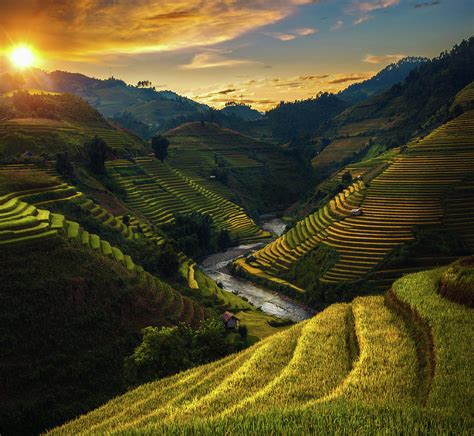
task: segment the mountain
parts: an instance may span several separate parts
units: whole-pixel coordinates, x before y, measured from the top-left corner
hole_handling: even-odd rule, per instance
[[[273,137],[286,141],[295,138],[313,135],[329,120],[339,114],[349,106],[348,104],[333,94],[325,93],[321,93],[315,98],[292,102],[283,102],[265,114],[265,122]]]
[[[393,86],[388,90],[350,107],[332,119],[320,129],[318,136],[327,138],[329,142],[322,152],[313,159],[313,165],[323,177],[346,164],[358,160],[363,157],[373,157],[390,148],[403,145],[416,137],[422,137],[441,124],[463,112],[462,105],[453,104],[458,93],[474,80],[474,37],[471,38],[455,46],[451,51],[442,53],[437,57],[424,63],[418,68],[412,70],[404,81]]]
[[[413,69],[417,68],[429,60],[427,58],[419,57],[406,57],[395,63],[389,65],[383,69],[370,79],[350,86],[337,94],[338,97],[350,104],[355,104],[388,89],[395,84],[403,81]]]
[[[245,121],[255,121],[260,119],[264,116],[261,113],[247,105],[243,104],[231,104],[223,108],[220,112],[226,115],[230,116],[234,116],[239,118]]]
[[[143,152],[146,148],[145,143],[135,135],[116,126],[107,120],[95,109],[79,97],[69,94],[52,93],[35,89],[31,91],[14,92],[5,94],[0,99],[0,156],[5,159],[11,159],[27,152],[38,156],[45,153],[51,157],[57,153],[67,150],[72,158],[77,158],[83,155],[83,144],[97,135],[104,139],[116,155],[128,155]]]
[[[87,101],[105,116],[111,118],[125,112],[130,113],[138,121],[147,125],[153,130],[158,130],[163,124],[172,120],[177,117],[195,115],[207,111],[208,107],[181,96],[171,91],[157,91],[151,87],[140,87],[128,85],[123,81],[113,78],[104,80],[93,78],[80,74],[60,71],[48,72],[37,70],[25,77],[27,87],[77,95]]]
[[[323,306],[329,302],[339,301],[345,290],[356,289],[360,292],[388,288],[394,279],[405,273],[450,262],[453,257],[474,253],[474,109],[442,125],[424,138],[409,144],[383,159],[374,159],[349,166],[339,173],[338,185],[330,197],[278,239],[254,253],[251,258],[236,260],[236,267],[243,275],[260,281],[265,278],[269,285],[281,291],[283,279],[288,281],[288,291],[312,305]],[[361,209],[361,216],[353,216],[352,209]],[[350,173],[348,179],[341,177],[346,172]]]

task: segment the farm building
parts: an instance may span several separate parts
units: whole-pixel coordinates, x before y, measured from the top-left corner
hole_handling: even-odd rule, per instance
[[[225,311],[221,318],[223,320],[225,328],[230,330],[231,329],[238,329],[240,320],[232,313],[228,311]]]

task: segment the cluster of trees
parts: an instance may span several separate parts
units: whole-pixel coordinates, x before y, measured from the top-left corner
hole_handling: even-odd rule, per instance
[[[170,144],[168,140],[159,134],[158,136],[154,136],[151,140],[151,146],[154,153],[157,159],[158,159],[162,162],[165,160],[168,155],[168,148]]]
[[[164,226],[161,228],[174,243],[178,249],[193,258],[198,259],[212,252],[222,251],[231,246],[235,243],[226,229],[217,229],[215,226],[211,217],[194,212],[188,215],[178,215],[175,219],[175,223]]]
[[[216,360],[243,348],[245,343],[246,329],[241,329],[241,336],[243,340],[232,342],[227,339],[227,333],[221,321],[215,318],[211,318],[204,322],[198,329],[194,330],[184,323],[173,327],[148,327],[142,330],[142,341],[135,349],[133,354],[125,360],[124,368],[126,382],[131,385],[141,384],[174,374],[180,371]]]
[[[143,81],[138,81],[136,87],[139,88],[152,88],[154,91],[155,89],[156,88],[152,87],[152,82],[148,80],[141,80]]]

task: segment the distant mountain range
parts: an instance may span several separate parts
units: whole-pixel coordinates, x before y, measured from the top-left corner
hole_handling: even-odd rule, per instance
[[[370,97],[378,94],[388,89],[395,84],[403,81],[413,69],[417,68],[427,62],[429,58],[419,57],[406,57],[396,63],[390,64],[370,79],[350,86],[337,94],[338,97],[348,103],[353,104],[363,101]]]
[[[213,110],[208,106],[179,95],[172,91],[158,91],[151,87],[149,83],[144,82],[145,87],[132,86],[119,79],[111,78],[103,80],[86,76],[82,74],[60,71],[48,72],[40,70],[35,70],[26,75],[24,88],[64,93],[70,93],[83,98],[106,117],[144,138],[149,138],[154,134],[176,127],[185,122],[198,121],[209,121],[250,134],[262,133],[286,140],[293,136],[310,133],[322,122],[326,121],[328,117],[308,119],[305,128],[301,125],[292,133],[282,132],[289,123],[289,119],[298,118],[303,107],[308,118],[311,111],[307,112],[309,107],[325,111],[318,98],[281,105],[264,115],[246,105],[232,104],[220,110]],[[334,116],[350,105],[358,103],[383,92],[405,79],[412,70],[426,63],[427,59],[419,57],[408,57],[396,63],[389,65],[372,78],[363,82],[352,85],[335,96],[340,102],[336,111],[331,109],[329,116]]]
[[[113,78],[104,80],[88,77],[81,74],[56,71],[49,73],[44,71],[36,70],[31,74],[27,76],[25,87],[30,88],[65,93],[72,93],[84,99],[105,116],[111,118],[126,113],[130,114],[138,121],[145,124],[155,131],[168,121],[176,117],[196,115],[209,110],[208,106],[199,103],[170,91],[157,91],[150,87],[139,87],[126,84],[124,81]]]

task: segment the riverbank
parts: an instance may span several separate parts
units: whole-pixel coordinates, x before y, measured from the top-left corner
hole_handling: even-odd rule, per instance
[[[216,253],[205,258],[199,265],[209,277],[220,283],[225,291],[231,292],[244,298],[254,306],[271,315],[281,318],[285,318],[297,322],[310,318],[313,314],[311,311],[289,298],[255,284],[243,278],[233,276],[227,268],[228,263],[237,258],[242,256],[246,256],[264,245],[261,243],[245,245],[231,248],[224,252]],[[279,218],[273,218],[262,223],[262,228],[269,230],[278,235],[284,230],[285,224]]]

